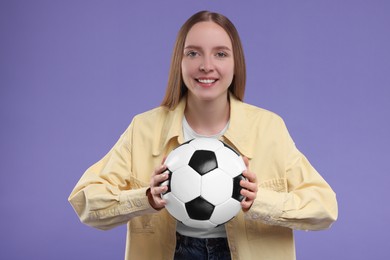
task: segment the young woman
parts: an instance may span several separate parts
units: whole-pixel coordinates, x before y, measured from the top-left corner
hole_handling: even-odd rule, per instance
[[[245,60],[239,36],[233,24],[224,15],[203,11],[189,18],[179,31],[174,49],[166,94],[160,107],[136,116],[128,128],[108,154],[86,171],[70,195],[69,200],[82,221],[86,224],[101,229],[108,229],[127,223],[128,229],[126,259],[295,259],[293,229],[316,230],[328,228],[337,218],[337,203],[335,194],[326,182],[296,148],[281,118],[269,111],[243,103],[245,87]],[[245,159],[247,168],[244,174],[248,181],[241,181],[242,193],[247,199],[241,203],[242,211],[233,219],[224,225],[211,230],[192,229],[176,222],[164,208],[165,202],[160,196],[168,187],[159,185],[168,178],[164,161],[165,156],[173,149],[187,140],[204,136],[221,139],[239,151]]]

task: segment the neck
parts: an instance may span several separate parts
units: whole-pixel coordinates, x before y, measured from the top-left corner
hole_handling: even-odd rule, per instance
[[[214,135],[220,132],[225,127],[229,120],[230,114],[230,106],[229,101],[227,97],[222,98],[218,100],[208,101],[202,101],[196,100],[188,96],[187,101],[185,112],[185,115],[188,123],[194,131],[199,134],[206,135]]]

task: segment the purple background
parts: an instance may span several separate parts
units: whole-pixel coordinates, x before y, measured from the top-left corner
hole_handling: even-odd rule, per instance
[[[86,168],[103,156],[116,141],[135,115],[158,105],[164,93],[174,39],[181,24],[196,11],[207,9],[225,14],[234,22],[240,33],[245,50],[248,69],[246,102],[274,111],[283,117],[299,148],[337,192],[339,205],[339,219],[330,230],[319,232],[296,232],[297,259],[383,259],[390,257],[388,235],[389,204],[390,116],[390,2],[385,0],[349,1],[205,1],[168,1],[58,1],[50,0],[21,1],[1,0],[0,5],[0,182],[0,259],[123,259],[125,244],[125,225],[106,232],[82,225],[67,200],[68,195]]]

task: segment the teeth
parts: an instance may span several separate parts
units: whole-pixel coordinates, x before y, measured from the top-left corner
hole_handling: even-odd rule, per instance
[[[211,79],[199,79],[197,80],[201,83],[208,84],[213,83],[217,80]]]

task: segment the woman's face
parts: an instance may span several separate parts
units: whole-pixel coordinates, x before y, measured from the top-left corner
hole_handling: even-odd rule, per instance
[[[202,101],[212,101],[221,98],[226,98],[228,89],[232,82],[234,74],[234,63],[232,43],[228,35],[223,28],[213,22],[199,22],[192,27],[188,33],[185,41],[183,57],[181,65],[183,80],[188,89],[189,98],[195,98]]]

